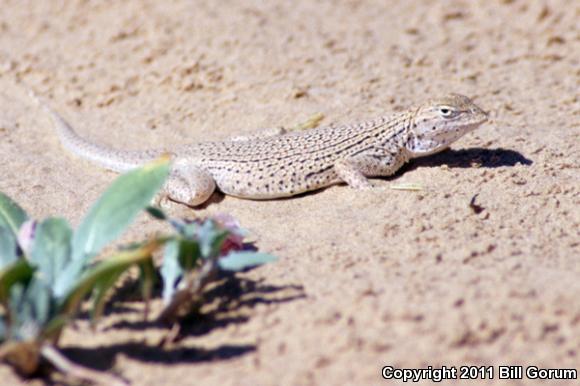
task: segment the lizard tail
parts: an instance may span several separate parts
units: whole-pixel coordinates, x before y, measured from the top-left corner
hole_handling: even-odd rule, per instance
[[[67,121],[57,112],[50,107],[43,99],[30,89],[28,89],[28,93],[46,113],[50,116],[53,122],[54,128],[58,135],[61,143],[67,150],[100,166],[107,169],[118,172],[122,172],[130,170],[152,161],[167,152],[157,150],[127,151],[117,150],[109,147],[93,143],[77,134]]]

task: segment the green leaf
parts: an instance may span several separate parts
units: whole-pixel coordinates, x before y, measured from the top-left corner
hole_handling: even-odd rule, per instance
[[[38,339],[46,322],[54,316],[52,312],[56,311],[52,301],[51,292],[46,283],[33,277],[27,286],[20,283],[15,284],[11,289],[10,294],[10,303],[9,307],[10,311],[11,326],[16,340],[34,341]]]
[[[96,264],[95,266],[87,270],[67,294],[64,300],[64,304],[63,311],[67,316],[71,316],[75,314],[81,302],[93,289],[97,288],[104,293],[115,284],[116,280],[109,280],[115,278],[135,264],[139,264],[152,259],[152,253],[161,246],[160,240],[154,240],[139,248],[121,252]]]
[[[34,340],[40,330],[40,325],[36,319],[34,299],[30,290],[32,286],[26,285],[21,282],[16,282],[10,289],[8,306],[10,322],[11,338],[17,340],[25,340],[30,339]]]
[[[145,319],[147,318],[149,311],[149,303],[152,297],[153,291],[157,276],[157,271],[153,259],[148,259],[138,264],[140,273],[139,279],[140,279],[141,294],[146,306],[145,309]]]
[[[231,234],[227,231],[224,230],[219,233],[218,233],[214,239],[212,244],[211,245],[211,256],[219,256],[223,245],[225,241],[230,235]]]
[[[106,296],[110,288],[112,288],[115,284],[121,275],[126,271],[128,267],[123,264],[116,269],[111,269],[106,275],[102,275],[103,277],[96,282],[93,291],[91,317],[91,319],[94,323],[103,314],[105,303],[107,299]]]
[[[10,265],[0,270],[0,303],[5,305],[11,293],[11,289],[15,284],[22,283],[27,283],[32,277],[34,269],[25,259],[18,259]]]
[[[148,206],[146,209],[147,212],[153,217],[159,220],[166,220],[167,218],[166,214],[164,213],[162,209],[158,208],[159,207]]]
[[[4,193],[0,192],[0,226],[6,227],[12,232],[14,236],[17,236],[20,227],[28,218],[27,214],[20,206]]]
[[[170,219],[169,221],[176,231],[184,237],[188,238],[192,238],[197,234],[200,227],[200,223],[193,221],[195,222],[186,223],[179,219]]]
[[[184,272],[179,261],[180,249],[180,244],[179,240],[170,240],[165,245],[162,265],[160,271],[163,281],[163,301],[167,304],[173,296],[177,282]]]
[[[52,287],[54,296],[60,304],[67,295],[72,287],[76,282],[81,275],[86,266],[86,261],[79,259],[75,260],[69,260],[68,262],[62,270],[57,276],[54,282]]]
[[[199,227],[197,235],[198,240],[202,257],[207,258],[218,255],[223,243],[229,234],[227,230],[219,229],[213,220],[207,220]]]
[[[34,277],[28,286],[25,294],[27,301],[32,304],[33,318],[36,324],[40,326],[44,325],[52,316],[53,308],[51,292],[52,292],[45,282]]]
[[[72,230],[66,221],[61,218],[48,218],[37,225],[34,239],[30,254],[30,261],[38,267],[35,276],[37,276],[53,289],[55,288],[55,283],[59,281],[66,281],[66,283],[59,283],[59,286],[69,286],[79,277],[63,275],[64,270],[71,258],[71,244]]]
[[[122,175],[114,182],[93,206],[86,217],[80,225],[73,238],[73,259],[81,259],[85,261],[93,257],[107,244],[119,236],[129,225],[141,210],[148,206],[158,190],[162,187],[165,180],[169,173],[169,159],[161,159],[145,166]]]
[[[6,322],[2,316],[0,316],[0,344],[6,340],[8,334]]]
[[[44,325],[41,334],[41,340],[47,340],[56,341],[59,336],[60,336],[61,330],[65,327],[67,323],[70,319],[64,315],[58,314],[49,321]]]
[[[238,252],[232,252],[226,256],[218,260],[218,264],[221,269],[231,271],[238,271],[254,266],[261,265],[273,261],[278,258],[269,254],[257,252],[247,251],[240,251]]]
[[[213,221],[211,220],[207,220],[199,227],[198,232],[198,239],[200,247],[201,254],[204,258],[208,258],[210,255],[214,241],[217,236],[218,231]]]
[[[17,260],[16,250],[17,248],[16,238],[12,232],[6,228],[0,225],[0,270]]]
[[[201,256],[200,248],[199,244],[196,240],[184,239],[180,239],[179,248],[179,263],[183,271],[188,271],[194,269],[198,266],[198,261]]]

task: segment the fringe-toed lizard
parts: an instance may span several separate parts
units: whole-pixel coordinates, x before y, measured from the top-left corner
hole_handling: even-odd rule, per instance
[[[61,116],[44,103],[40,102],[50,114],[62,143],[68,150],[105,168],[119,172],[138,167],[166,153],[173,155],[172,171],[165,187],[165,198],[191,206],[199,205],[206,201],[217,188],[225,194],[248,199],[270,199],[290,196],[344,182],[356,190],[373,187],[367,177],[392,175],[405,163],[411,159],[440,152],[462,136],[476,128],[487,120],[487,114],[467,97],[455,93],[441,98],[431,100],[414,108],[360,123],[314,128],[308,130],[261,137],[254,136],[249,139],[217,142],[205,142],[178,147],[172,151],[160,150],[127,151],[117,150],[95,144],[79,136]]]

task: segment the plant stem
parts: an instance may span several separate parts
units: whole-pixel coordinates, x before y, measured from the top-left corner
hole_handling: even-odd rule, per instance
[[[55,346],[48,344],[43,344],[41,347],[41,356],[47,360],[66,376],[70,376],[81,380],[105,386],[126,386],[130,384],[119,377],[82,366],[74,363],[67,359]]]
[[[217,272],[218,268],[217,261],[219,257],[213,257],[206,260],[198,272],[194,270],[187,274],[185,287],[175,292],[170,302],[163,310],[158,319],[165,322],[174,323],[178,316],[179,310],[186,306],[190,307],[194,300],[199,297],[208,283],[210,283]]]

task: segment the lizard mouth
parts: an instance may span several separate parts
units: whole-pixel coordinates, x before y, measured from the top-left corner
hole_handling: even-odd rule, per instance
[[[466,134],[473,131],[487,120],[480,120],[482,121],[477,121],[473,123],[459,126],[443,132],[433,138],[434,141],[439,142],[443,146],[448,146],[453,142],[457,140]]]
[[[437,134],[429,136],[417,136],[411,141],[409,150],[416,156],[424,156],[437,153],[449,147],[454,142],[466,134],[474,130],[487,120],[487,119],[474,120],[474,123],[463,124],[449,127]]]

